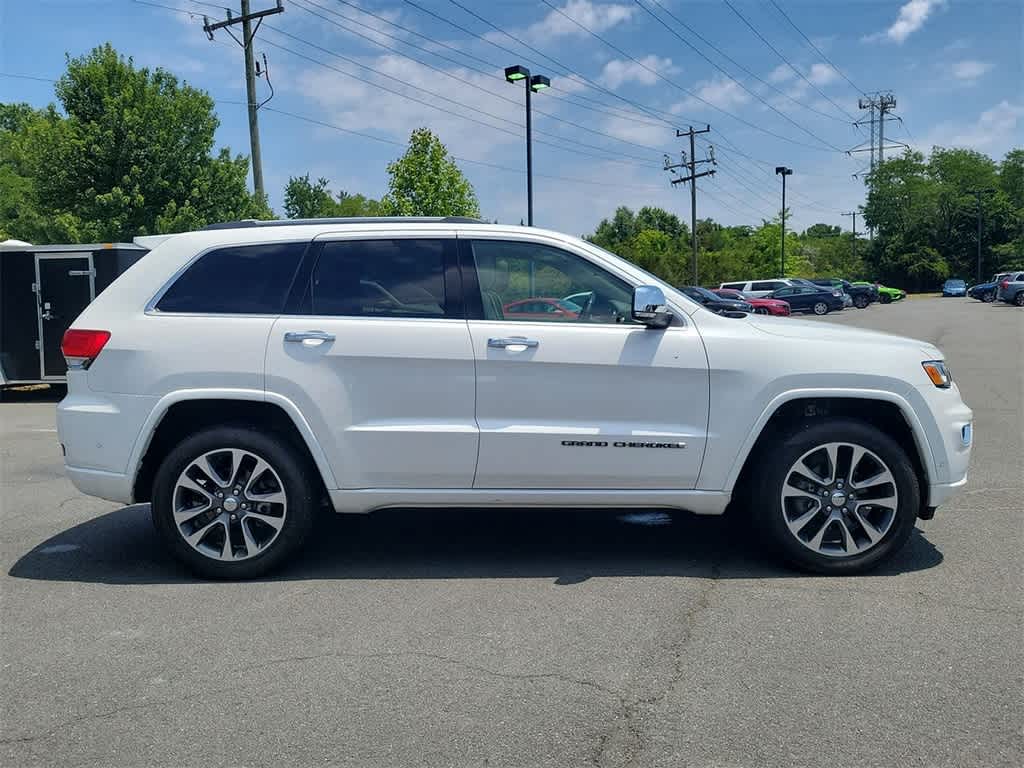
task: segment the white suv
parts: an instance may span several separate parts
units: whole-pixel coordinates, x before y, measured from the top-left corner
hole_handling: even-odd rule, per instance
[[[69,478],[85,493],[124,503],[151,502],[155,526],[173,553],[196,572],[209,577],[254,577],[297,553],[321,504],[349,514],[391,507],[657,507],[720,515],[732,501],[779,553],[798,566],[823,572],[852,573],[871,567],[903,546],[918,517],[926,518],[966,482],[973,420],[935,347],[924,342],[826,324],[752,315],[737,319],[714,314],[632,264],[579,239],[539,229],[490,225],[457,219],[237,223],[168,237],[103,292],[74,323],[62,346],[69,365],[67,397],[58,406],[58,424]],[[542,305],[566,296],[575,297],[567,311],[545,312]],[[525,299],[537,299],[538,312],[508,312]]]

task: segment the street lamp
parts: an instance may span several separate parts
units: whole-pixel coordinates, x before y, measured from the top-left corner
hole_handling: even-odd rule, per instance
[[[785,277],[785,228],[786,206],[785,200],[786,182],[786,176],[792,175],[793,170],[784,166],[779,166],[775,168],[775,173],[782,176],[782,214],[781,219],[782,223],[781,266],[781,273],[780,277]]]
[[[520,81],[524,81],[526,94],[526,137],[527,159],[527,186],[528,208],[527,224],[533,226],[532,166],[532,138],[531,115],[531,93],[540,91],[550,87],[550,79],[542,75],[531,75],[528,69],[521,65],[516,65],[505,68],[505,77],[507,81],[514,84]]]

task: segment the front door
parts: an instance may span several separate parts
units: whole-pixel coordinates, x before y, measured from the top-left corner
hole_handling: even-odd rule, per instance
[[[67,368],[61,350],[63,334],[92,299],[92,281],[91,260],[90,256],[36,255],[41,376],[46,379],[66,376]]]
[[[414,233],[372,235],[355,233],[317,238],[309,253],[313,268],[304,270],[298,303],[274,323],[267,350],[266,389],[294,401],[314,429],[340,488],[471,488],[478,447],[478,432],[474,418],[474,357],[467,324],[463,312],[454,233],[433,231],[418,236]]]
[[[663,330],[649,329],[631,320],[632,290],[628,283],[587,258],[534,234],[526,243],[519,234],[516,241],[487,238],[460,240],[470,331],[477,364],[476,413],[481,435],[475,484],[476,488],[595,489],[691,489],[696,485],[706,441],[709,400],[708,364],[701,339],[689,319]],[[558,305],[564,312],[542,315],[514,311],[525,300]]]

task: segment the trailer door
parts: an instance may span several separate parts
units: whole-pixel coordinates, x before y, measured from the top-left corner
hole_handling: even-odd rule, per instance
[[[48,254],[36,254],[36,271],[41,379],[64,379],[67,369],[60,347],[64,332],[92,300],[94,288],[92,262],[92,255]]]

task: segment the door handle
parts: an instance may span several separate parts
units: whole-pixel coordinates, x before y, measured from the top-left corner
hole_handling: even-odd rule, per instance
[[[286,332],[284,336],[284,341],[287,342],[299,343],[309,341],[330,342],[335,340],[335,335],[324,331],[315,330],[310,331],[294,332]]]
[[[506,338],[488,338],[488,348],[504,348],[513,347],[536,348],[539,346],[539,341],[522,337],[510,337]]]

